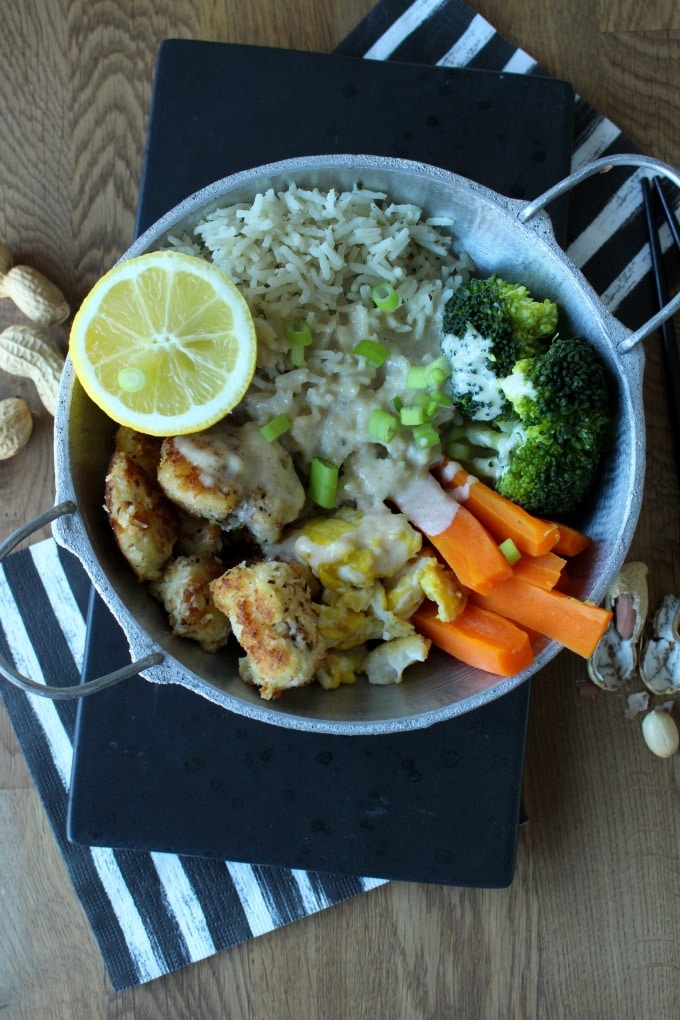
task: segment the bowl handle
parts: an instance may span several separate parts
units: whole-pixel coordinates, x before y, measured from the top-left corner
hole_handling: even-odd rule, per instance
[[[635,166],[643,168],[655,175],[663,176],[680,188],[680,172],[664,162],[639,154],[616,154],[589,162],[559,182],[523,208],[518,215],[520,222],[526,222],[553,201],[586,179],[598,173],[605,173],[617,166]],[[629,351],[639,342],[656,330],[667,320],[680,310],[680,291],[658,312],[643,325],[620,341],[617,346],[621,354]]]
[[[147,656],[120,669],[77,685],[64,687],[50,686],[29,679],[11,667],[0,656],[0,675],[25,692],[42,696],[54,700],[67,700],[95,693],[138,674],[141,670],[160,663],[164,656],[158,652]],[[57,505],[15,531],[0,545],[0,563],[18,544],[45,525],[59,517],[76,512],[77,508],[73,502],[67,501]]]

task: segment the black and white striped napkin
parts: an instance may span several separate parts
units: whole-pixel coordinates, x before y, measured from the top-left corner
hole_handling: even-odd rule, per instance
[[[118,990],[141,983],[323,909],[381,884],[381,880],[185,857],[164,853],[147,853],[71,844],[66,837],[67,799],[71,776],[77,703],[30,696],[3,682],[1,693],[76,890],[97,939],[113,985]],[[43,683],[78,684],[83,667],[90,582],[78,561],[49,538],[9,557],[0,571],[0,654],[23,674]]]
[[[28,696],[0,681],[3,697],[71,878],[97,940],[113,986],[118,990],[148,981],[187,964],[321,910],[383,883],[377,880],[181,857],[171,854],[91,848],[70,844],[66,837],[66,816],[77,705]],[[0,569],[0,651],[25,675],[67,685],[79,682],[84,653],[89,583],[78,562],[48,539],[10,557]],[[490,24],[458,0],[382,0],[338,49],[346,55],[537,75],[545,73],[528,54],[501,39]],[[643,221],[639,210],[638,172],[613,175],[582,185],[569,222],[568,254],[584,271],[611,310],[634,329],[654,310]],[[574,168],[601,155],[633,149],[612,123],[577,99]]]
[[[645,170],[621,170],[591,178],[580,184],[571,196],[566,252],[582,271],[611,312],[632,330],[640,326],[657,310],[639,181]],[[383,0],[340,46],[338,52],[378,60],[395,60],[520,74],[546,76],[547,72],[527,53],[507,43],[486,20],[459,0]],[[576,95],[572,171],[599,157],[638,151],[635,145],[609,120]],[[671,234],[665,226],[660,235],[664,253],[671,247]],[[677,278],[678,268],[674,259],[668,274]]]

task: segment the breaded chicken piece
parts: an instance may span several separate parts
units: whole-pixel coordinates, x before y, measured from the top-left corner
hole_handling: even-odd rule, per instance
[[[228,619],[216,606],[210,593],[210,582],[222,574],[225,566],[210,553],[199,556],[179,556],[168,564],[159,580],[152,582],[150,589],[153,595],[162,602],[169,617],[170,626],[176,635],[196,641],[204,651],[214,653],[226,644],[231,633],[231,627]]]
[[[115,435],[115,449],[126,454],[143,469],[151,480],[156,479],[158,465],[160,458],[162,439],[144,434],[125,426],[120,426]]]
[[[310,592],[301,574],[291,564],[275,561],[264,561],[249,566],[244,563],[232,568],[211,583],[211,591],[216,605],[230,620],[234,634],[246,653],[239,666],[242,679],[259,687],[261,696],[268,700],[279,696],[285,689],[306,685],[312,681],[326,654],[326,644],[319,630],[317,613],[312,602]]]
[[[250,421],[241,427],[228,422],[221,422],[206,431],[186,436],[170,437],[163,441],[158,474],[159,483],[169,499],[190,516],[202,517],[219,524],[225,531],[244,526],[257,541],[264,544],[277,541],[285,525],[298,517],[305,503],[305,492],[296,474],[290,455],[278,441],[269,442],[262,436],[256,423]]]
[[[125,453],[116,450],[110,460],[105,487],[105,506],[118,546],[140,580],[153,580],[159,578],[171,554],[179,532],[176,512],[157,486],[149,478],[139,465]]]

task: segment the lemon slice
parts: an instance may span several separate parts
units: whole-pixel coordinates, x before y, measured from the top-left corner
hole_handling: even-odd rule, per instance
[[[194,256],[168,250],[144,254],[117,264],[95,284],[75,316],[70,334],[69,351],[77,378],[90,398],[115,421],[150,435],[163,436],[193,433],[205,429],[228,414],[244,396],[254,373],[256,361],[256,333],[246,301],[226,274],[211,263]]]

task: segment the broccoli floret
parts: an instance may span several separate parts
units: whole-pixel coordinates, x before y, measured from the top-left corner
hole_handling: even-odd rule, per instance
[[[448,301],[443,312],[441,349],[452,365],[451,391],[455,406],[467,417],[489,421],[511,412],[505,397],[497,382],[510,374],[517,361],[535,354],[541,349],[542,343],[554,333],[557,323],[557,306],[551,301],[536,302],[523,285],[511,284],[494,275],[486,279],[474,279],[458,289]]]
[[[470,327],[491,343],[493,359],[500,375],[506,375],[520,355],[519,347],[513,336],[513,323],[502,299],[502,282],[495,277],[487,279],[473,279],[456,291],[446,304],[443,315],[443,330],[445,335],[462,338]]]
[[[504,422],[501,429],[491,425],[479,426],[467,431],[464,440],[454,443],[456,456],[476,475],[491,484],[501,494],[537,516],[563,519],[577,509],[593,485],[604,444],[604,433],[601,416],[595,423],[581,423],[577,430],[569,431],[561,418],[545,418],[541,423]]]
[[[592,487],[604,449],[608,421],[607,416],[600,413],[589,417],[579,418],[572,428],[561,416],[549,416],[533,424],[506,420],[499,429],[496,424],[476,425],[473,430],[463,426],[462,433],[449,448],[449,453],[475,474],[492,485],[500,493],[536,516],[563,519],[577,509]]]
[[[592,418],[607,417],[608,389],[604,365],[593,346],[581,337],[567,338],[555,337],[547,350],[533,357],[519,360],[508,377],[500,382],[501,389],[521,420],[525,422],[539,422],[551,415],[567,420],[571,429],[576,415]]]
[[[547,421],[540,425],[527,426],[523,440],[513,451],[504,473],[497,483],[498,491],[507,498],[522,506],[529,512],[542,517],[563,519],[577,509],[593,486],[602,452],[602,438],[599,432],[599,425],[592,431],[586,424],[576,433],[566,434],[563,423]]]
[[[452,365],[451,393],[464,422],[447,452],[479,476],[492,483],[499,492],[538,516],[563,518],[577,508],[592,486],[603,452],[610,414],[606,368],[595,348],[580,337],[562,339],[556,334],[558,311],[553,301],[535,302],[526,288],[493,276],[485,280],[474,280],[457,291],[444,308],[442,350]]]
[[[498,281],[502,286],[502,299],[507,312],[513,322],[513,333],[525,352],[536,350],[536,342],[553,335],[557,328],[558,311],[557,306],[553,301],[546,299],[540,302],[533,299],[525,286],[520,284],[511,284]]]
[[[604,365],[595,349],[582,338],[562,339],[557,337],[543,354],[519,361],[501,386],[516,414],[516,419],[497,419],[484,425],[471,422],[463,425],[452,449],[453,455],[505,496],[537,516],[563,518],[578,507],[592,487],[604,449],[610,416],[608,382]]]

